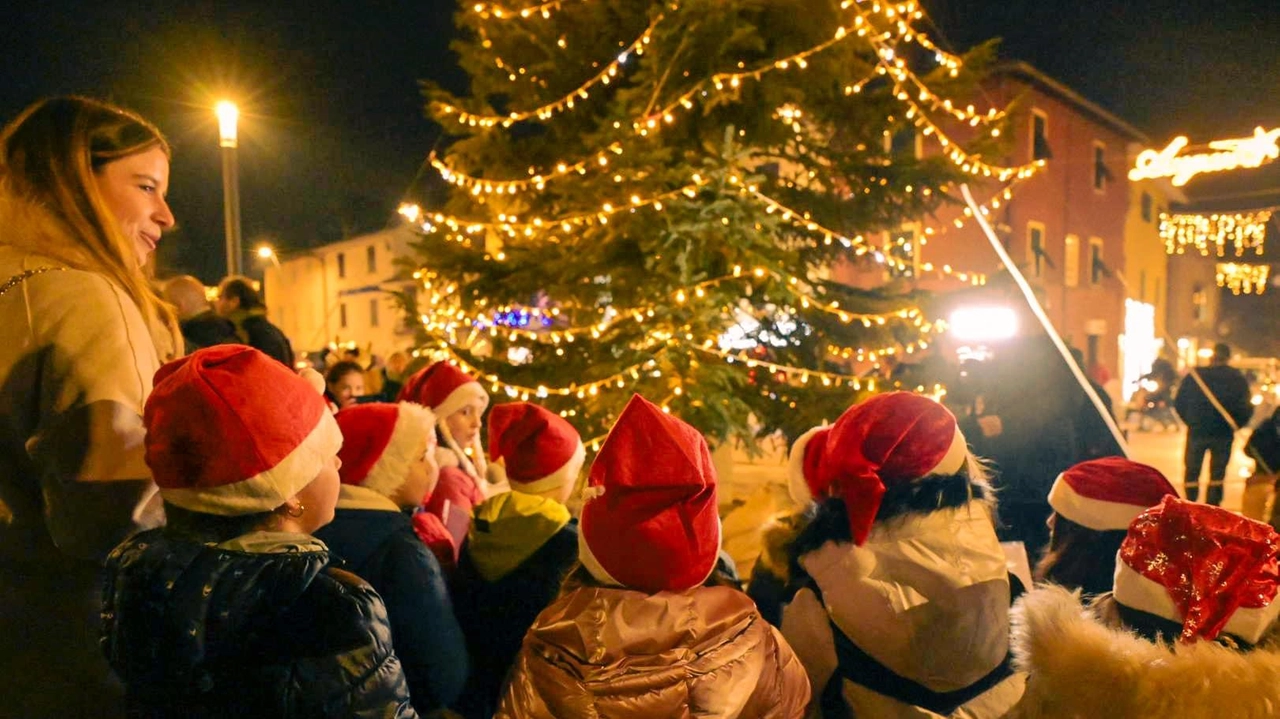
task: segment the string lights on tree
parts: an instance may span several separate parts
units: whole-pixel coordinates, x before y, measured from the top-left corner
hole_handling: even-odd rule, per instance
[[[916,27],[924,13],[915,0],[797,0],[790,4],[754,4],[700,0],[564,0],[519,7],[482,2],[461,10],[459,56],[471,79],[466,98],[428,87],[428,111],[454,135],[428,161],[452,189],[446,201],[429,206],[406,202],[400,213],[424,234],[416,254],[418,287],[404,302],[419,322],[419,356],[448,359],[482,379],[498,397],[538,401],[573,421],[586,437],[600,437],[631,392],[641,392],[698,427],[716,442],[776,428],[789,432],[833,417],[859,394],[889,388],[880,365],[926,353],[943,327],[910,283],[928,273],[983,285],[985,276],[928,260],[927,246],[971,218],[937,219],[951,189],[962,181],[990,188],[990,212],[1042,164],[1009,164],[1002,140],[1009,118],[1004,110],[969,103],[992,51],[986,45],[963,57],[946,51]],[[857,290],[827,279],[833,263],[863,263],[906,281],[889,288]],[[912,131],[931,149],[922,157],[897,157],[883,137]],[[941,397],[944,387],[923,384],[907,388]]]

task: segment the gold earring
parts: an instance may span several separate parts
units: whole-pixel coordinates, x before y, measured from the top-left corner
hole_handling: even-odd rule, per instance
[[[285,514],[292,518],[300,518],[305,512],[305,505],[300,502],[294,507],[286,506]]]

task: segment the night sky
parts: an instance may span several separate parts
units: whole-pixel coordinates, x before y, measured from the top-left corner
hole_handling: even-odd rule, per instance
[[[455,3],[444,0],[274,3],[189,0],[162,3],[60,2],[55,0],[0,10],[0,44],[7,58],[0,68],[0,117],[6,122],[29,103],[45,95],[81,93],[113,100],[144,113],[167,133],[175,147],[170,199],[182,228],[161,242],[161,268],[189,271],[212,283],[224,268],[221,183],[213,102],[225,95],[241,102],[241,197],[245,245],[267,239],[284,248],[310,246],[381,227],[392,218],[397,201],[415,182],[439,131],[423,118],[416,80],[429,77],[457,89],[464,81],[447,48]],[[1156,145],[1183,131],[1197,140],[1245,134],[1255,125],[1280,126],[1280,0],[923,0],[935,27],[926,29],[958,50],[988,37],[1004,37],[1004,56],[1028,61],[1149,133]]]

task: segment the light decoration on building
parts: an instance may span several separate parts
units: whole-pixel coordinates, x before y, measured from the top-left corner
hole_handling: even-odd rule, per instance
[[[1204,256],[1214,255],[1224,258],[1229,245],[1237,258],[1250,251],[1258,255],[1263,253],[1267,226],[1272,216],[1272,210],[1263,210],[1249,213],[1199,214],[1162,214],[1160,218],[1160,236],[1164,241],[1168,255],[1185,254],[1188,248],[1193,248]]]
[[[1217,263],[1216,269],[1217,286],[1229,288],[1234,295],[1247,294],[1262,294],[1265,290],[1270,271],[1270,266],[1266,264],[1228,263]]]
[[[1228,139],[1208,143],[1209,152],[1179,155],[1190,143],[1186,136],[1178,136],[1162,150],[1145,150],[1138,155],[1135,166],[1129,173],[1129,178],[1134,181],[1168,177],[1174,186],[1181,186],[1200,173],[1218,172],[1244,168],[1257,168],[1280,157],[1280,127],[1269,131],[1257,126],[1252,137]]]

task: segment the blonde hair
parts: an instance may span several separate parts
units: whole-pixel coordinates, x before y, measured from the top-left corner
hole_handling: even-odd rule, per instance
[[[37,206],[59,223],[73,243],[59,246],[44,239],[5,236],[0,242],[20,247],[24,241],[33,244],[26,248],[77,269],[98,272],[114,282],[133,300],[148,323],[165,325],[174,338],[178,337],[175,311],[157,293],[144,269],[139,266],[132,242],[126,238],[98,190],[94,174],[114,161],[159,147],[170,156],[170,146],[157,128],[137,114],[103,102],[81,97],[59,97],[40,101],[30,106],[0,132],[0,190]]]

